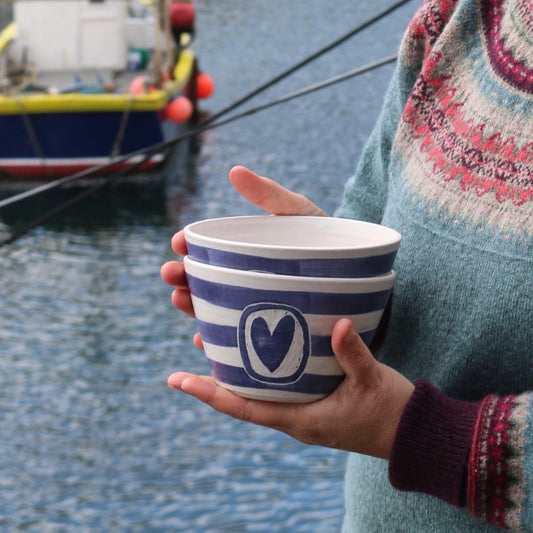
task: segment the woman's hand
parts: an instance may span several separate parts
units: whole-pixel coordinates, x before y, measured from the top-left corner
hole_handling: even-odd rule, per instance
[[[357,333],[349,319],[341,319],[335,326],[332,337],[332,347],[339,363],[347,376],[333,393],[322,400],[307,404],[274,403],[242,398],[216,384],[211,377],[179,372],[171,375],[168,380],[169,386],[186,392],[221,412],[238,419],[280,430],[303,442],[356,452],[388,459],[403,410],[414,389],[412,383],[391,368],[376,361]]]
[[[391,368],[377,362],[359,336],[349,319],[342,319],[335,326],[332,337],[332,348],[347,377],[332,394],[324,399],[310,404],[295,404],[267,402],[242,398],[216,384],[212,377],[195,375],[184,372],[173,373],[168,380],[169,386],[183,391],[194,396],[217,410],[239,419],[280,430],[303,442],[363,453],[383,458],[389,457],[399,421],[405,406],[414,389],[410,382]],[[253,204],[272,214],[281,215],[304,215],[327,216],[325,212],[305,197],[288,190],[270,179],[262,177],[243,167],[234,167],[230,172],[230,181],[239,193]],[[195,316],[183,266],[178,260],[164,263],[161,270],[163,280],[176,287],[172,295],[173,304],[188,315]],[[172,249],[179,255],[186,255],[187,251],[183,230],[172,237]],[[193,342],[201,349],[203,343],[197,333]]]
[[[242,166],[237,166],[231,169],[229,176],[231,183],[239,193],[253,204],[269,213],[277,215],[302,215],[327,216],[327,214],[307,198],[299,194],[292,192],[269,178],[263,177]],[[172,303],[179,309],[190,316],[194,316],[194,312],[183,265],[181,261],[169,261],[162,266],[161,273],[162,279],[167,283],[175,287],[171,297]],[[187,247],[182,229],[174,235],[171,242],[172,248],[176,254],[183,256],[187,254]],[[198,335],[195,339],[195,345],[201,346],[201,341]]]

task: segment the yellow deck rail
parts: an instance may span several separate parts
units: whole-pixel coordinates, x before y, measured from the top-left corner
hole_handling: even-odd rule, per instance
[[[17,23],[13,22],[6,27],[0,34],[0,54],[2,53],[9,43],[15,36],[17,34],[18,28]]]
[[[119,94],[104,93],[100,94],[81,94],[77,93],[53,94],[22,93],[15,96],[0,96],[0,115],[17,114],[23,112],[27,114],[38,113],[44,113],[114,111],[157,111],[163,108],[171,97],[183,88],[189,80],[192,74],[194,65],[194,53],[190,48],[181,52],[174,71],[175,79],[166,82],[163,88],[144,94],[134,95],[129,93]]]

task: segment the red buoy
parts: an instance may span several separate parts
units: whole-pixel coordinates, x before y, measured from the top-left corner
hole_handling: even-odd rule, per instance
[[[166,109],[166,115],[169,120],[180,123],[188,120],[192,116],[193,110],[193,105],[191,101],[184,96],[180,96],[167,104]]]
[[[212,78],[209,74],[203,72],[198,74],[196,78],[197,96],[202,99],[207,98],[211,96],[214,90],[214,82]]]

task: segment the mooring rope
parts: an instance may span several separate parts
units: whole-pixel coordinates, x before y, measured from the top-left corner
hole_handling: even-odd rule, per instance
[[[116,138],[113,144],[112,150],[110,156],[111,160],[114,160],[119,155],[122,142],[124,138],[128,121],[133,104],[134,98],[132,94],[128,100],[127,105],[122,115],[117,134]]]
[[[47,162],[37,136],[30,119],[19,96],[15,96],[15,101],[19,110],[25,129],[33,149],[36,157],[41,161],[41,166],[45,168],[47,175],[49,172]]]

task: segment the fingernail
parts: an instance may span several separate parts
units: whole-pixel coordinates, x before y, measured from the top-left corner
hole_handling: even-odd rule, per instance
[[[355,338],[357,334],[357,333],[353,324],[351,320],[349,319],[345,319],[347,323],[346,323],[345,327],[344,340],[347,343],[352,343]]]
[[[188,378],[185,378],[181,383],[181,390],[186,393],[189,394],[188,386],[187,385],[192,381]]]
[[[182,377],[179,373],[175,373],[171,375],[170,375],[168,379],[167,380],[167,385],[171,388],[177,389],[181,389],[182,385],[183,378]]]

